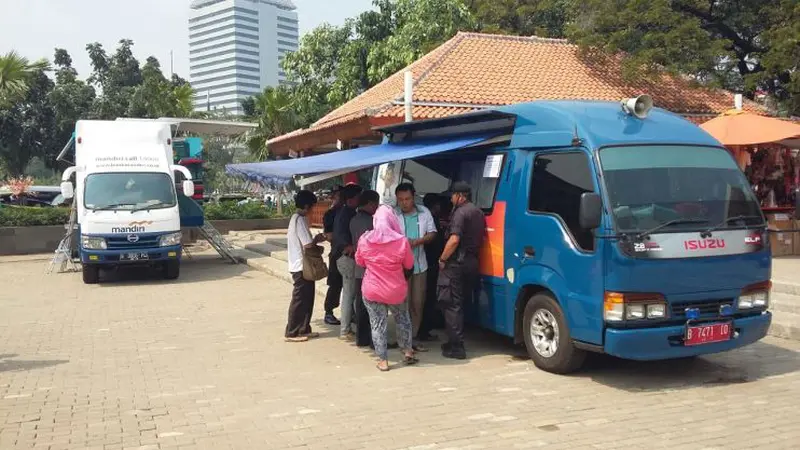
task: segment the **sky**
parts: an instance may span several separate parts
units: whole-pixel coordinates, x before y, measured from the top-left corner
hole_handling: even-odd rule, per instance
[[[134,40],[134,53],[141,63],[151,55],[159,59],[165,74],[169,74],[170,51],[173,51],[174,71],[188,80],[188,30],[189,0],[0,0],[0,54],[5,54],[12,49],[32,60],[43,58],[52,60],[55,47],[65,48],[70,54],[81,78],[86,78],[90,71],[89,59],[85,49],[86,45],[93,42],[101,42],[109,54],[113,53],[120,39],[127,38]],[[296,5],[302,34],[325,22],[335,25],[343,24],[346,19],[370,8],[372,0],[293,0]]]

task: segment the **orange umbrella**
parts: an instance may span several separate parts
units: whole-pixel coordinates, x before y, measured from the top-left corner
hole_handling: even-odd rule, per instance
[[[707,122],[703,123],[700,127],[726,146],[739,146],[771,143],[793,138],[800,137],[800,125],[784,120],[747,113],[740,110],[731,110]]]

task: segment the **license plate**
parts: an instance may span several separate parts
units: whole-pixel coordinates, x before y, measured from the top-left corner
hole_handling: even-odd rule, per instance
[[[121,255],[120,260],[125,261],[137,261],[148,260],[149,258],[149,253],[138,252],[136,253],[125,253]]]
[[[732,325],[729,321],[725,323],[717,323],[705,325],[693,326],[687,326],[686,331],[684,345],[689,346],[699,345],[711,343],[722,342],[730,340],[732,332]]]

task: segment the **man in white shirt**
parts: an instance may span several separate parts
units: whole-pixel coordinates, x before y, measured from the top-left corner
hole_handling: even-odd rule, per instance
[[[423,312],[426,299],[428,265],[425,250],[425,245],[433,241],[436,236],[437,229],[431,212],[424,206],[415,204],[415,187],[409,183],[403,183],[397,186],[395,193],[397,204],[395,211],[403,231],[408,239],[414,254],[414,267],[408,279],[408,294],[407,299],[412,321],[412,330],[415,341],[425,337],[418,335],[423,316]],[[420,351],[427,350],[417,343],[413,350]]]
[[[313,311],[315,295],[315,282],[303,279],[303,249],[314,246],[326,239],[322,233],[312,238],[309,226],[306,217],[317,200],[316,196],[310,191],[304,190],[299,192],[295,198],[296,210],[290,220],[287,232],[288,268],[293,280],[292,296],[288,313],[288,321],[285,332],[285,338],[287,342],[305,342],[312,338],[319,337],[318,333],[313,333],[310,324]]]

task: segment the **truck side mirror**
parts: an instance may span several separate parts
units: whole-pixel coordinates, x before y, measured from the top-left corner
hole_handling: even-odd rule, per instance
[[[195,192],[195,188],[194,184],[192,180],[184,180],[182,184],[183,192],[184,195],[188,197],[192,197],[193,196]]]
[[[65,199],[72,199],[74,196],[74,189],[72,183],[69,181],[65,181],[60,184],[61,193]]]
[[[581,195],[579,210],[579,223],[582,229],[591,230],[600,227],[602,219],[602,202],[601,198],[598,194],[591,192],[586,192]]]

